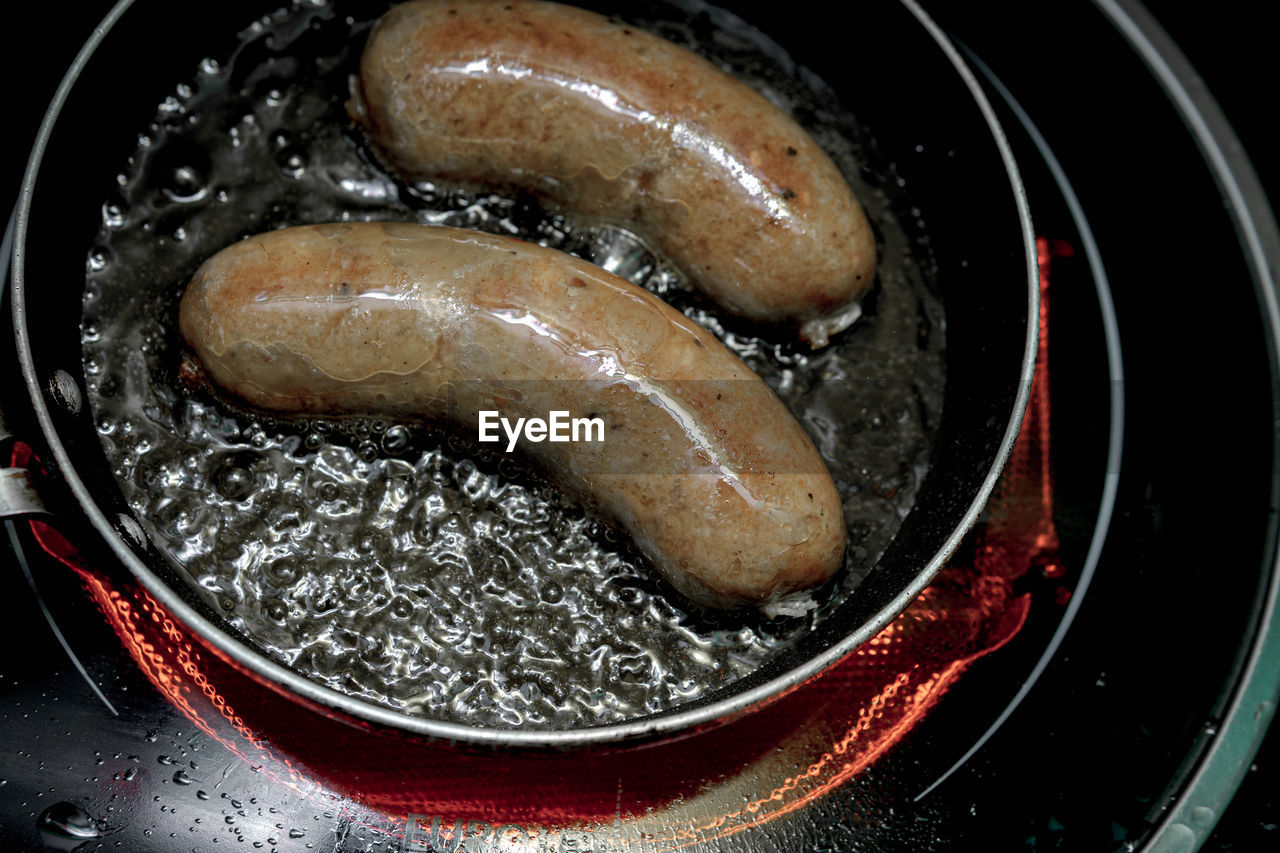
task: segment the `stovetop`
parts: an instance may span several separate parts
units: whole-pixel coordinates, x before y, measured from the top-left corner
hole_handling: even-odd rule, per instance
[[[963,668],[905,736],[871,762],[768,824],[722,836],[656,836],[626,845],[623,833],[537,835],[492,827],[472,832],[474,849],[572,849],[880,850],[1193,849],[1220,815],[1207,804],[1188,809],[1180,830],[1162,824],[1187,801],[1195,772],[1219,747],[1228,694],[1270,564],[1274,380],[1269,373],[1259,307],[1218,189],[1192,139],[1138,57],[1095,6],[1067,2],[1047,4],[985,3],[961,10],[928,4],[978,69],[1015,146],[1048,262],[1051,452],[1028,458],[1049,460],[1056,551],[1012,572],[1011,593],[1026,602],[1025,620]],[[455,849],[454,814],[422,806],[422,825],[351,800],[342,788],[302,771],[296,777],[236,744],[236,727],[214,714],[184,714],[103,616],[83,577],[46,558],[23,529],[17,545],[28,556],[36,594],[11,550],[2,555],[12,617],[0,624],[0,755],[0,842],[12,850],[71,849],[83,841],[36,829],[41,814],[74,828],[78,814],[99,818],[110,830],[83,849],[206,850],[243,842],[257,849],[321,851]],[[1276,164],[1253,93],[1267,73],[1261,26],[1249,26],[1244,2],[1217,3],[1214,16],[1152,5],[1235,122],[1269,186],[1276,187]],[[1273,734],[1203,850],[1264,849],[1277,843],[1278,748]],[[90,23],[77,27],[67,15],[65,39],[55,39],[22,74],[31,104],[44,101]],[[773,781],[762,769],[748,800],[782,802],[811,763]],[[981,529],[956,558],[974,564],[983,541]]]

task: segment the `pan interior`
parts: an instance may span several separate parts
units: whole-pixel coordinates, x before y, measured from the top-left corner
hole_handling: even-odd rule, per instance
[[[74,332],[92,405],[86,422],[60,433],[85,448],[76,465],[106,519],[129,515],[145,522],[151,542],[139,550],[150,571],[210,621],[282,663],[311,662],[309,677],[362,699],[469,725],[559,728],[594,725],[706,703],[786,670],[864,622],[934,555],[991,467],[1015,392],[1026,310],[1017,244],[965,245],[971,215],[1000,207],[999,197],[951,197],[913,177],[912,170],[955,183],[954,159],[982,160],[984,134],[961,128],[930,158],[938,134],[914,136],[895,122],[888,139],[878,129],[901,108],[884,94],[857,103],[856,116],[819,79],[843,79],[795,68],[783,48],[730,16],[675,15],[669,6],[627,12],[637,23],[707,51],[795,111],[844,168],[877,227],[882,260],[879,285],[865,320],[818,356],[719,315],[684,288],[678,274],[620,230],[566,219],[525,200],[447,187],[405,187],[380,172],[340,113],[345,77],[367,15],[347,25],[342,9],[308,5],[237,34],[239,48],[173,58],[174,73],[141,126],[144,139],[107,168],[115,178],[100,207],[71,216],[87,250],[84,323],[77,329],[50,322],[53,336]],[[435,221],[519,233],[619,268],[713,329],[775,388],[814,436],[840,486],[852,534],[848,569],[805,616],[769,619],[706,613],[682,605],[599,520],[560,499],[551,485],[438,430],[387,422],[272,423],[181,387],[172,317],[180,287],[202,258],[239,236],[276,226],[346,217]],[[403,487],[414,494],[405,531],[390,520],[370,542],[368,519],[324,543],[336,560],[322,565],[272,538],[274,504],[268,490],[298,470],[328,469],[318,481],[304,476],[296,497],[333,510],[332,483],[355,494],[349,505]],[[377,673],[388,645],[406,652],[392,664],[411,665],[431,632],[463,624],[472,657],[438,668],[398,696]],[[637,632],[583,647],[559,668],[523,666],[521,614],[546,638],[584,630],[595,642],[627,621]],[[436,505],[480,547],[426,554],[441,531],[419,522]],[[71,273],[53,251],[54,232],[33,215],[28,268]],[[946,301],[948,335],[955,336],[954,309],[989,338],[978,348],[943,349],[942,298]],[[1002,266],[1015,283],[991,278],[992,309],[974,312],[963,285]],[[230,128],[265,160],[220,163]],[[388,593],[372,610],[342,607],[376,585]],[[291,76],[282,66],[319,53],[329,57]],[[958,489],[925,472],[931,460],[958,478]],[[948,376],[946,418],[940,416],[944,352]],[[325,635],[335,611],[354,620]],[[911,538],[889,541],[905,515]],[[544,518],[546,527],[514,530],[528,517]],[[192,132],[191,115],[219,118]],[[538,550],[550,536],[569,553]],[[902,151],[918,157],[899,164],[884,153]],[[887,7],[886,20],[915,33]],[[88,96],[80,89],[63,120]],[[555,698],[566,683],[583,689]]]

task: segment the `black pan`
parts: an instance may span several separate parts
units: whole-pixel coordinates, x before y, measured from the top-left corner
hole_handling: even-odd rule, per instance
[[[687,705],[637,720],[566,731],[499,730],[424,719],[365,702],[313,683],[271,660],[192,591],[132,517],[103,453],[84,394],[79,322],[86,252],[101,222],[101,201],[159,102],[205,55],[213,55],[248,23],[276,5],[243,0],[193,8],[159,0],[121,0],[85,46],[55,96],[32,152],[14,222],[12,308],[21,371],[42,436],[30,437],[64,480],[71,504],[117,557],[159,601],[217,651],[275,687],[359,720],[418,734],[495,747],[581,747],[664,737],[704,727],[755,709],[834,664],[881,629],[926,587],[979,516],[1016,436],[1030,386],[1038,322],[1038,279],[1034,238],[1023,189],[1002,132],[975,81],[945,37],[911,0],[878,0],[854,8],[856,32],[827,22],[823,4],[736,3],[734,12],[776,40],[793,58],[825,80],[873,133],[880,149],[905,179],[925,220],[947,323],[945,398],[933,459],[909,514],[876,568],[834,615],[750,676]],[[704,8],[687,2],[664,12],[684,19]]]

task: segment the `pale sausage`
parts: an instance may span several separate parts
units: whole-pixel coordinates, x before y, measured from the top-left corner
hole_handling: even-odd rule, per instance
[[[622,527],[674,586],[695,600],[720,607],[767,603],[791,591],[819,585],[840,568],[846,544],[842,507],[831,477],[805,432],[765,383],[709,333],[646,291],[587,262],[521,241],[463,230],[398,223],[349,223],[289,228],[252,237],[219,252],[200,267],[181,298],[180,331],[212,382],[254,407],[291,414],[380,414],[421,419],[448,419],[476,431],[479,411],[494,410],[506,417],[546,417],[555,410],[604,419],[604,441],[521,443],[566,491],[593,503]]]
[[[393,7],[375,26],[365,48],[351,111],[391,167],[411,181],[440,179],[530,190],[571,211],[628,225],[677,264],[695,285],[731,312],[760,321],[794,323],[816,347],[856,316],[856,302],[873,282],[875,242],[864,213],[836,165],[800,126],[763,96],[689,50],[625,24],[582,9],[532,0],[416,0]]]

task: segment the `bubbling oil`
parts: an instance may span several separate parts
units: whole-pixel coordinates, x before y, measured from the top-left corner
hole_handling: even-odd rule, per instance
[[[480,726],[561,729],[608,723],[668,710],[749,674],[840,606],[879,558],[910,507],[927,466],[942,400],[944,323],[940,303],[931,287],[927,236],[899,181],[866,135],[812,76],[797,70],[766,37],[724,12],[690,21],[632,21],[707,55],[800,118],[848,176],[877,232],[881,264],[862,319],[823,350],[813,353],[768,330],[722,315],[632,233],[544,209],[534,199],[453,186],[401,183],[383,170],[343,110],[359,47],[372,21],[312,0],[252,22],[229,52],[202,60],[161,104],[102,207],[102,227],[87,256],[82,338],[87,387],[100,438],[123,493],[152,540],[171,556],[194,589],[269,656],[322,685],[405,712]],[[578,255],[657,293],[717,335],[772,387],[813,438],[840,490],[849,537],[846,567],[802,615],[718,613],[689,606],[654,574],[624,536],[521,463],[440,426],[367,418],[281,420],[250,412],[185,380],[175,312],[184,284],[203,260],[239,238],[288,224],[397,219],[509,234]]]

